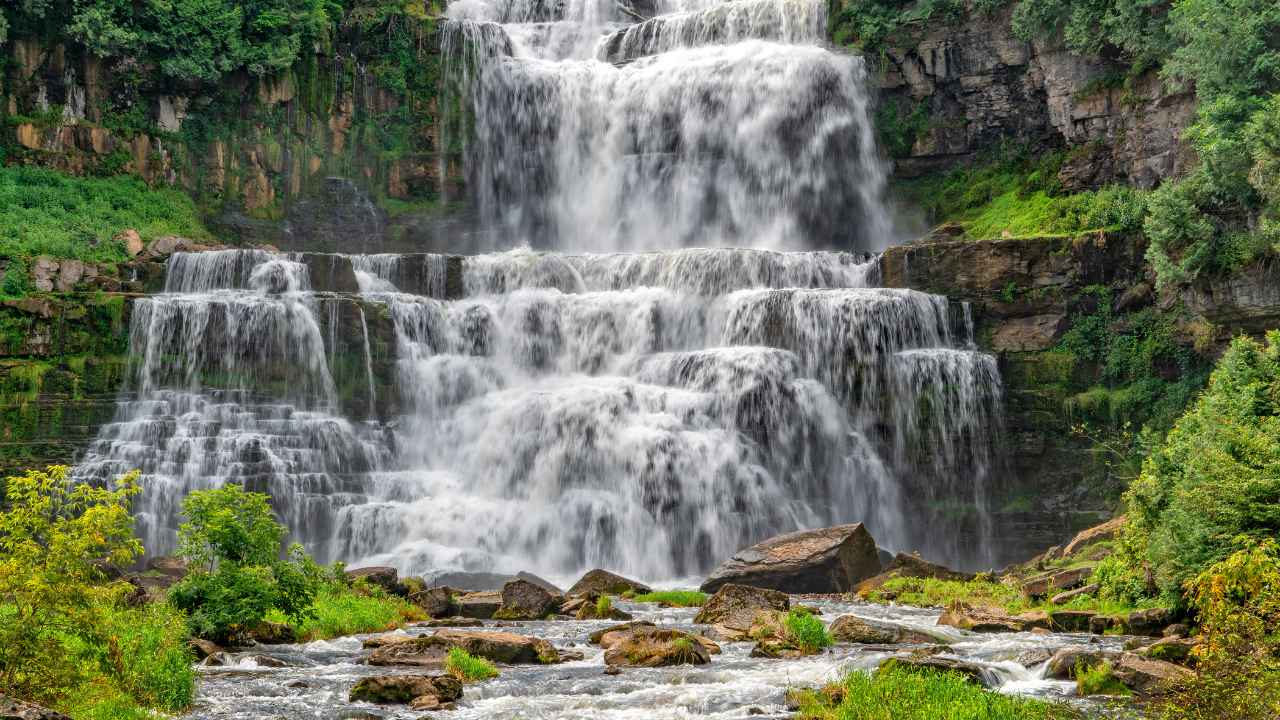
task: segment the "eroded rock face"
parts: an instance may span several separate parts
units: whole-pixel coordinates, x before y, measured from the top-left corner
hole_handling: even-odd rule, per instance
[[[643,667],[659,667],[686,664],[700,665],[710,663],[710,653],[698,637],[673,628],[661,628],[640,624],[636,624],[625,630],[607,634],[608,644],[604,659],[608,666]]]
[[[350,691],[349,700],[353,702],[361,701],[379,704],[405,704],[415,702],[421,698],[434,698],[435,703],[422,703],[434,707],[441,703],[452,702],[461,698],[463,691],[461,681],[446,675],[393,675],[362,678]]]
[[[618,595],[628,592],[633,592],[637,594],[644,594],[652,591],[650,587],[602,569],[594,569],[589,571],[570,588],[566,594],[570,596],[583,595],[590,593]]]
[[[701,586],[702,592],[714,592],[728,583],[775,589],[791,593],[834,593],[850,591],[859,582],[879,573],[881,568],[875,541],[861,523],[857,523],[779,535],[740,551],[714,571]]]

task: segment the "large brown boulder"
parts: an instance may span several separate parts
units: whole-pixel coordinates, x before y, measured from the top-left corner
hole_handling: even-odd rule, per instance
[[[729,583],[779,590],[790,593],[837,593],[850,591],[860,582],[879,573],[881,568],[875,541],[861,523],[857,523],[779,535],[740,551],[714,571],[701,586],[701,591],[710,593]]]
[[[424,697],[433,697],[439,703],[454,702],[462,697],[462,682],[448,675],[394,675],[362,678],[350,691],[349,698],[351,702],[363,701],[378,704],[407,704]]]
[[[829,633],[835,642],[867,644],[949,644],[950,640],[942,633],[930,633],[899,626],[869,622],[852,615],[845,615],[837,618],[829,627]]]
[[[1022,593],[1030,598],[1044,597],[1061,591],[1083,586],[1093,574],[1093,566],[1084,566],[1068,570],[1046,573],[1030,579],[1023,583],[1021,587]]]
[[[973,607],[960,603],[955,603],[944,611],[936,623],[980,633],[993,632],[1023,632],[1036,628],[1049,629],[1050,622],[1047,614],[1042,612],[1030,612],[1013,615],[999,608],[985,607]]]
[[[900,553],[885,565],[880,573],[861,582],[856,586],[855,591],[864,597],[873,591],[878,590],[889,580],[897,578],[930,578],[946,580],[967,581],[973,579],[974,575],[952,570],[944,566],[929,562],[914,554]]]
[[[1113,662],[1117,656],[1116,653],[1086,646],[1072,646],[1057,650],[1049,660],[1045,673],[1045,677],[1053,679],[1075,679],[1077,671],[1082,668],[1089,669],[1100,665],[1105,662]]]
[[[708,598],[695,617],[694,622],[700,624],[719,624],[736,616],[744,615],[749,623],[756,610],[771,610],[786,611],[790,609],[790,599],[786,594],[775,590],[732,584],[720,586],[713,595]]]
[[[513,633],[444,629],[433,634],[385,644],[374,650],[367,660],[369,665],[403,665],[425,667],[438,667],[442,665],[450,649],[458,647],[475,656],[506,664],[552,664],[560,661],[557,651],[550,643],[542,639],[518,635]]]
[[[502,597],[500,592],[485,591],[487,592],[474,592],[465,594],[456,599],[459,616],[478,619],[491,619],[502,606]]]
[[[378,566],[365,567],[345,570],[347,579],[352,582],[362,580],[369,585],[379,587],[390,594],[403,596],[407,595],[406,589],[399,581],[398,571],[394,567]]]
[[[590,570],[567,591],[567,596],[582,595],[592,593],[614,595],[620,595],[627,592],[632,592],[636,594],[644,594],[652,592],[651,587],[601,569]]]
[[[1149,696],[1161,694],[1194,676],[1194,672],[1184,667],[1170,662],[1142,657],[1132,653],[1124,653],[1113,667],[1113,675],[1121,682],[1136,693]]]
[[[610,666],[645,667],[659,667],[684,664],[706,664],[710,662],[710,652],[699,638],[679,630],[642,625],[635,625],[629,630],[608,635],[609,644],[604,657],[605,663]]]
[[[1150,609],[1131,611],[1124,621],[1124,625],[1127,630],[1128,634],[1156,637],[1162,636],[1164,628],[1173,623],[1176,619],[1173,611],[1165,608],[1152,608]]]
[[[451,589],[447,587],[434,587],[409,594],[409,601],[423,610],[429,617],[440,618],[452,615],[455,609]]]
[[[543,618],[557,609],[558,603],[556,597],[542,587],[528,580],[516,579],[505,584],[501,593],[501,606],[493,617],[511,620],[530,620]]]

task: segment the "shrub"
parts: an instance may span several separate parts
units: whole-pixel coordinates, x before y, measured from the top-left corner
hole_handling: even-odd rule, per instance
[[[704,605],[707,599],[707,594],[698,591],[674,590],[672,591],[659,591],[637,595],[633,597],[634,602],[651,603],[656,603],[669,607],[698,607]]]
[[[820,619],[801,609],[792,609],[788,614],[785,621],[787,633],[790,640],[806,652],[811,653],[832,646],[832,640],[824,625]]]
[[[261,622],[272,609],[277,610],[296,625],[314,616],[313,600],[323,581],[322,572],[297,544],[289,548],[286,560],[278,559],[285,530],[275,519],[264,494],[245,492],[239,485],[232,484],[216,489],[192,492],[183,502],[184,523],[179,528],[179,554],[189,560],[194,570],[169,590],[169,602],[189,613],[192,633],[221,643]]]
[[[596,613],[599,617],[606,618],[609,616],[612,610],[612,602],[610,596],[601,594],[596,601]]]
[[[1125,538],[1150,565],[1156,581],[1171,599],[1179,599],[1184,583],[1231,552],[1233,538],[1242,535],[1258,538],[1274,537],[1280,529],[1280,420],[1280,333],[1271,332],[1265,346],[1247,338],[1235,339],[1212,373],[1207,390],[1179,420],[1163,444],[1147,459],[1142,473],[1127,492],[1130,537]]]
[[[425,615],[419,608],[400,598],[388,596],[377,588],[359,592],[337,583],[331,583],[324,586],[315,597],[311,613],[297,620],[292,620],[279,611],[268,614],[267,619],[290,624],[299,639],[306,641],[391,630],[408,622],[425,619]]]
[[[1061,720],[1078,717],[1077,713],[1066,705],[999,694],[983,689],[957,673],[914,670],[900,667],[881,668],[873,674],[857,671],[848,674],[837,692],[804,691],[792,694],[799,705],[798,720],[979,720]]]
[[[1090,666],[1083,663],[1078,663],[1075,669],[1078,693],[1083,696],[1100,695],[1130,695],[1131,691],[1114,676],[1112,664],[1105,661],[1096,665]]]
[[[445,671],[462,682],[478,682],[497,677],[499,673],[495,665],[487,659],[474,657],[462,648],[454,647],[449,650],[445,665]]]

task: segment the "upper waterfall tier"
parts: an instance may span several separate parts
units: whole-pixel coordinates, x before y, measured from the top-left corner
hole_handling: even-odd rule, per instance
[[[718,44],[729,44],[751,39],[773,40],[788,43],[819,43],[825,38],[827,10],[826,4],[820,0],[734,0],[702,9],[660,16],[608,33],[597,47],[597,58],[614,63],[624,63],[641,57],[678,49]]]
[[[523,250],[469,257],[438,255],[278,255],[255,250],[174,255],[169,261],[169,292],[139,300],[132,317],[134,369],[115,421],[104,428],[76,472],[105,481],[135,467],[145,473],[140,525],[150,552],[171,549],[180,499],[189,491],[237,481],[269,494],[294,535],[321,559],[395,564],[408,572],[526,569],[561,578],[597,564],[659,580],[702,573],[736,549],[772,533],[837,522],[866,521],[882,544],[964,564],[981,563],[981,556],[939,528],[973,535],[983,528],[975,519],[937,517],[934,507],[974,506],[998,474],[999,377],[992,357],[971,350],[972,328],[963,309],[935,295],[873,287],[875,259],[840,253],[691,249],[663,253],[564,255]]]

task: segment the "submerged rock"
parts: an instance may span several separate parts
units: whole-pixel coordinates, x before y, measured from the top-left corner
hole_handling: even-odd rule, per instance
[[[423,704],[436,706],[440,703],[451,702],[461,698],[463,693],[462,682],[448,675],[394,675],[369,677],[359,680],[349,693],[349,701],[354,702],[362,701],[378,704],[404,704],[414,702],[421,698],[434,698],[435,704],[425,700]]]
[[[850,591],[861,581],[878,574],[881,569],[879,555],[873,538],[861,523],[857,523],[779,535],[740,551],[714,571],[700,587],[703,592],[714,592],[728,583],[774,589],[790,593],[836,593]]]
[[[684,664],[706,664],[710,662],[710,653],[699,637],[671,628],[660,628],[648,625],[636,625],[627,630],[609,634],[607,647],[604,658],[606,664],[612,666],[641,667],[659,667]]]
[[[614,595],[619,595],[629,592],[637,594],[644,594],[652,591],[650,587],[640,583],[601,569],[590,570],[565,593],[570,596],[581,595],[592,593]]]

